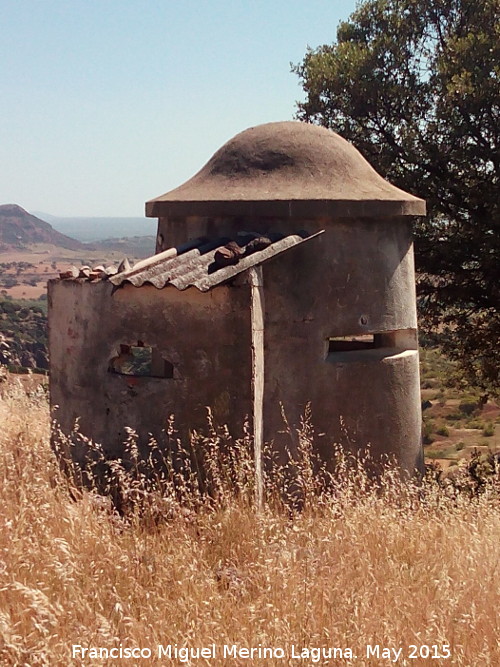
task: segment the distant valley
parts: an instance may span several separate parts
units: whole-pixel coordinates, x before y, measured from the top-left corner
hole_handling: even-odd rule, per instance
[[[137,219],[101,218],[90,219],[84,218],[59,219],[49,215],[47,220],[28,212],[17,204],[0,205],[0,369],[5,366],[16,372],[26,372],[26,368],[41,374],[48,370],[46,302],[47,296],[47,281],[73,265],[79,267],[83,265],[116,264],[127,256],[132,262],[155,253],[155,225],[153,221]],[[145,230],[153,234],[144,235]]]
[[[45,214],[46,220],[29,213],[17,204],[0,205],[0,296],[18,299],[44,299],[46,292],[46,282],[71,266],[110,264],[118,263],[126,256],[133,262],[154,253],[156,225],[153,220],[137,218],[58,218]],[[144,235],[146,229],[150,234]],[[144,234],[133,234],[138,231]]]

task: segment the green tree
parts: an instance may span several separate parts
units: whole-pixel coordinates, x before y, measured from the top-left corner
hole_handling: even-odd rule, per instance
[[[447,352],[459,361],[463,379],[489,393],[500,393],[500,223],[498,198],[500,110],[499,80],[500,70],[500,0],[367,0],[337,30],[337,42],[308,51],[301,63],[293,67],[305,91],[305,101],[298,104],[297,118],[329,127],[353,143],[381,174],[398,186],[428,200],[428,217],[417,222],[415,247],[422,328],[430,330],[439,325]]]

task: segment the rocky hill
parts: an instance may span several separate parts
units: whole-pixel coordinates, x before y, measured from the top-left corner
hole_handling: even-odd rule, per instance
[[[34,244],[49,244],[71,250],[78,250],[87,247],[80,242],[55,230],[50,224],[32,215],[16,204],[8,204],[0,206],[0,252],[6,252],[10,250],[21,249]]]

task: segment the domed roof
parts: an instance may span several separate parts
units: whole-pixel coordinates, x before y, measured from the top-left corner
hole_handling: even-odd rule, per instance
[[[317,126],[296,121],[285,121],[265,124],[248,129],[238,134],[219,149],[202,169],[184,184],[146,204],[146,215],[153,217],[173,215],[257,215],[295,218],[336,217],[421,215],[425,213],[425,202],[388,183],[375,171],[354,146],[332,131]]]

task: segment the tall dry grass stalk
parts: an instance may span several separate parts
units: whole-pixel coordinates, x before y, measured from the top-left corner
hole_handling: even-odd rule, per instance
[[[366,644],[403,649],[397,665],[500,665],[499,578],[500,511],[497,492],[486,484],[479,494],[449,492],[431,482],[421,488],[403,487],[389,471],[379,489],[370,487],[362,472],[344,467],[334,492],[320,494],[307,467],[308,449],[305,445],[300,476],[306,502],[302,512],[291,514],[267,479],[267,490],[272,499],[261,514],[253,510],[247,458],[241,457],[236,490],[231,475],[213,473],[220,484],[211,500],[192,490],[180,497],[163,479],[162,498],[153,487],[141,487],[139,478],[122,469],[123,481],[132,484],[126,513],[117,514],[106,499],[92,491],[75,489],[61,473],[49,446],[49,416],[44,396],[27,397],[19,388],[0,400],[0,665],[138,665],[183,664],[179,661],[156,657],[156,646],[201,647],[218,646],[217,658],[191,660],[195,665],[312,665],[317,656],[293,659],[292,648],[350,647],[357,659],[336,660],[318,659],[318,664],[386,665],[387,659],[366,658]],[[152,659],[72,658],[72,644],[87,647],[150,647]],[[286,658],[223,658],[222,646],[236,644],[243,647],[281,647],[286,653]],[[450,645],[451,659],[408,659],[409,645]]]

